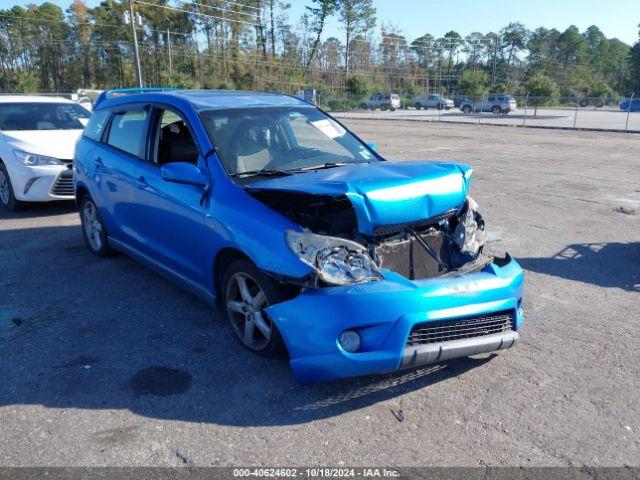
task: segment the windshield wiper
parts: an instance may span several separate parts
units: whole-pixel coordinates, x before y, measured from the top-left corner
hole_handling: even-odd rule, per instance
[[[305,167],[298,170],[301,171],[306,171],[313,170],[326,169],[340,167],[345,166],[350,164],[347,162],[328,162],[324,164],[309,167]]]
[[[230,174],[231,177],[240,177],[263,176],[267,177],[272,176],[274,177],[279,176],[289,176],[295,174],[289,171],[269,169],[259,169],[261,170],[256,170],[240,172]]]

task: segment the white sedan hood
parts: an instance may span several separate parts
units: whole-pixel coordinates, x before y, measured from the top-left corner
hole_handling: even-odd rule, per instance
[[[83,130],[77,129],[72,130],[47,130],[25,131],[3,131],[2,133],[4,140],[11,147],[31,153],[53,157],[64,160],[72,160],[74,157],[75,145]]]

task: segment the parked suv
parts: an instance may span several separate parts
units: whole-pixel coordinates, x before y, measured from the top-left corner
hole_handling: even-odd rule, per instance
[[[90,112],[75,102],[63,98],[38,96],[8,96],[0,96],[0,205],[11,210],[19,209],[27,202],[43,202],[55,200],[70,200],[74,199],[72,161],[75,144],[90,116]]]
[[[423,109],[434,108],[440,110],[444,109],[448,110],[454,107],[454,101],[441,95],[437,94],[425,94],[425,95],[418,97],[414,99],[414,107],[418,110]]]
[[[490,94],[485,101],[482,101],[475,103],[469,100],[463,101],[460,105],[460,110],[466,113],[477,112],[491,112],[495,114],[507,114],[517,108],[517,104],[515,99],[513,96],[501,94]]]
[[[140,260],[225,311],[232,333],[246,348],[263,355],[288,354],[294,377],[302,383],[412,368],[453,358],[509,348],[517,342],[523,320],[522,303],[523,271],[511,257],[497,258],[484,255],[485,225],[476,203],[468,195],[472,170],[466,165],[425,161],[389,162],[340,123],[304,100],[284,95],[240,92],[177,91],[104,97],[96,102],[93,116],[77,146],[75,188],[87,248],[97,256],[109,256],[115,249]]]
[[[379,109],[384,110],[382,111],[389,110],[394,111],[401,106],[400,96],[398,94],[388,93],[374,93],[369,99],[366,103],[361,104],[361,108],[374,110]]]

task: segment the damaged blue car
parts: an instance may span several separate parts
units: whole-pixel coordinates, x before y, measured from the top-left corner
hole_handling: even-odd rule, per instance
[[[217,91],[153,91],[109,92],[102,95],[76,149],[74,172],[75,193],[87,248],[98,257],[120,251],[141,261],[224,310],[234,336],[248,349],[267,356],[288,355],[294,377],[300,384],[405,369],[465,356],[509,348],[517,342],[522,321],[523,271],[512,257],[496,258],[484,254],[485,224],[476,204],[468,195],[472,171],[465,165],[424,161],[390,162],[332,117],[307,102],[287,95]]]

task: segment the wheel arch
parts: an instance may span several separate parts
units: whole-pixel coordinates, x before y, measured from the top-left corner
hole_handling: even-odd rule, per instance
[[[235,261],[239,259],[245,259],[255,264],[248,255],[236,248],[230,247],[225,247],[217,253],[212,266],[213,285],[214,293],[217,303],[221,306],[222,298],[222,284],[221,286],[222,277],[226,269]]]

